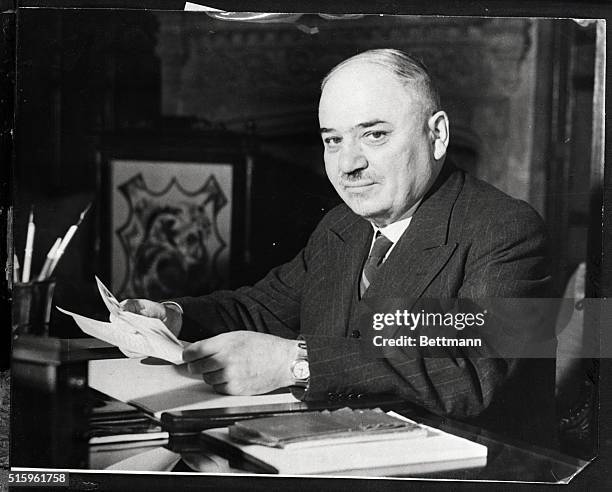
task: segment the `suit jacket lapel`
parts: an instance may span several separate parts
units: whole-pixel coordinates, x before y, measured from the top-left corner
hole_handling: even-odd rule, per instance
[[[452,210],[463,184],[463,174],[449,165],[445,167],[414,215],[410,225],[390,254],[376,280],[366,292],[364,298],[392,296],[415,299],[419,297],[444,266],[457,246],[456,242],[448,241]]]
[[[331,225],[328,231],[328,245],[330,253],[329,278],[333,280],[329,283],[333,286],[327,304],[331,312],[333,327],[339,331],[335,334],[343,335],[347,332],[351,306],[355,295],[363,263],[367,255],[371,241],[373,229],[369,222],[353,213],[347,208],[346,214],[336,223]]]

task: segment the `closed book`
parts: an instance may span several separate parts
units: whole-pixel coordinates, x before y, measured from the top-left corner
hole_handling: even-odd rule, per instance
[[[343,438],[369,440],[381,439],[382,434],[402,434],[405,438],[414,437],[425,434],[425,430],[416,424],[387,415],[381,409],[353,409],[344,407],[333,411],[327,410],[261,418],[238,422],[229,427],[229,437],[236,441],[282,448],[295,443],[325,439],[338,439]]]
[[[239,442],[231,438],[228,428],[209,429],[201,432],[201,439],[206,449],[226,457],[235,466],[265,473],[296,475],[375,476],[416,476],[429,473],[462,468],[482,467],[486,465],[487,447],[468,440],[409,420],[391,411],[387,415],[402,419],[416,427],[378,435],[358,432],[353,435],[331,436],[291,443],[282,448]]]

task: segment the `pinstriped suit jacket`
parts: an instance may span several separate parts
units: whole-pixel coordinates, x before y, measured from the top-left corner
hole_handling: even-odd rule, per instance
[[[307,399],[318,399],[341,395],[393,392],[432,411],[478,423],[519,437],[543,442],[536,434],[551,428],[554,379],[554,360],[529,360],[434,358],[410,358],[395,360],[368,357],[366,344],[372,344],[354,334],[354,306],[361,269],[371,243],[372,226],[342,204],[329,212],[320,223],[301,252],[291,261],[274,269],[257,284],[234,291],[221,291],[204,297],[176,299],[184,309],[182,339],[194,341],[230,330],[254,330],[289,338],[301,336],[307,343],[311,375]],[[447,164],[412,218],[412,222],[383,265],[381,272],[366,292],[364,299],[379,297],[427,298],[548,297],[549,280],[544,229],[541,219],[531,207]]]

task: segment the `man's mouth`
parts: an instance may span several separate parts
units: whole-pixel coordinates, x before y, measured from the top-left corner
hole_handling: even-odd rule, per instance
[[[369,187],[375,184],[375,182],[369,181],[356,181],[354,182],[342,182],[341,184],[344,189],[355,191]]]

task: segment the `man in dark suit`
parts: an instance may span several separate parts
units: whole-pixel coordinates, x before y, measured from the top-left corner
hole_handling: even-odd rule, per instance
[[[327,175],[344,203],[326,214],[301,252],[289,263],[279,266],[254,286],[161,304],[143,300],[126,300],[124,308],[161,319],[182,339],[193,342],[183,354],[191,369],[219,391],[231,394],[260,394],[285,386],[301,387],[301,399],[346,399],[388,391],[435,412],[496,427],[503,415],[502,430],[517,429],[520,437],[552,424],[548,410],[552,403],[554,366],[545,361],[490,357],[461,357],[451,353],[444,357],[371,357],[372,338],[362,337],[357,319],[361,304],[376,298],[496,298],[547,297],[549,280],[545,255],[545,232],[540,218],[526,203],[513,199],[445,162],[449,136],[449,118],[441,109],[438,95],[423,65],[397,50],[373,50],[354,56],[334,68],[323,81],[319,116]],[[494,340],[501,328],[492,326],[487,334]]]

